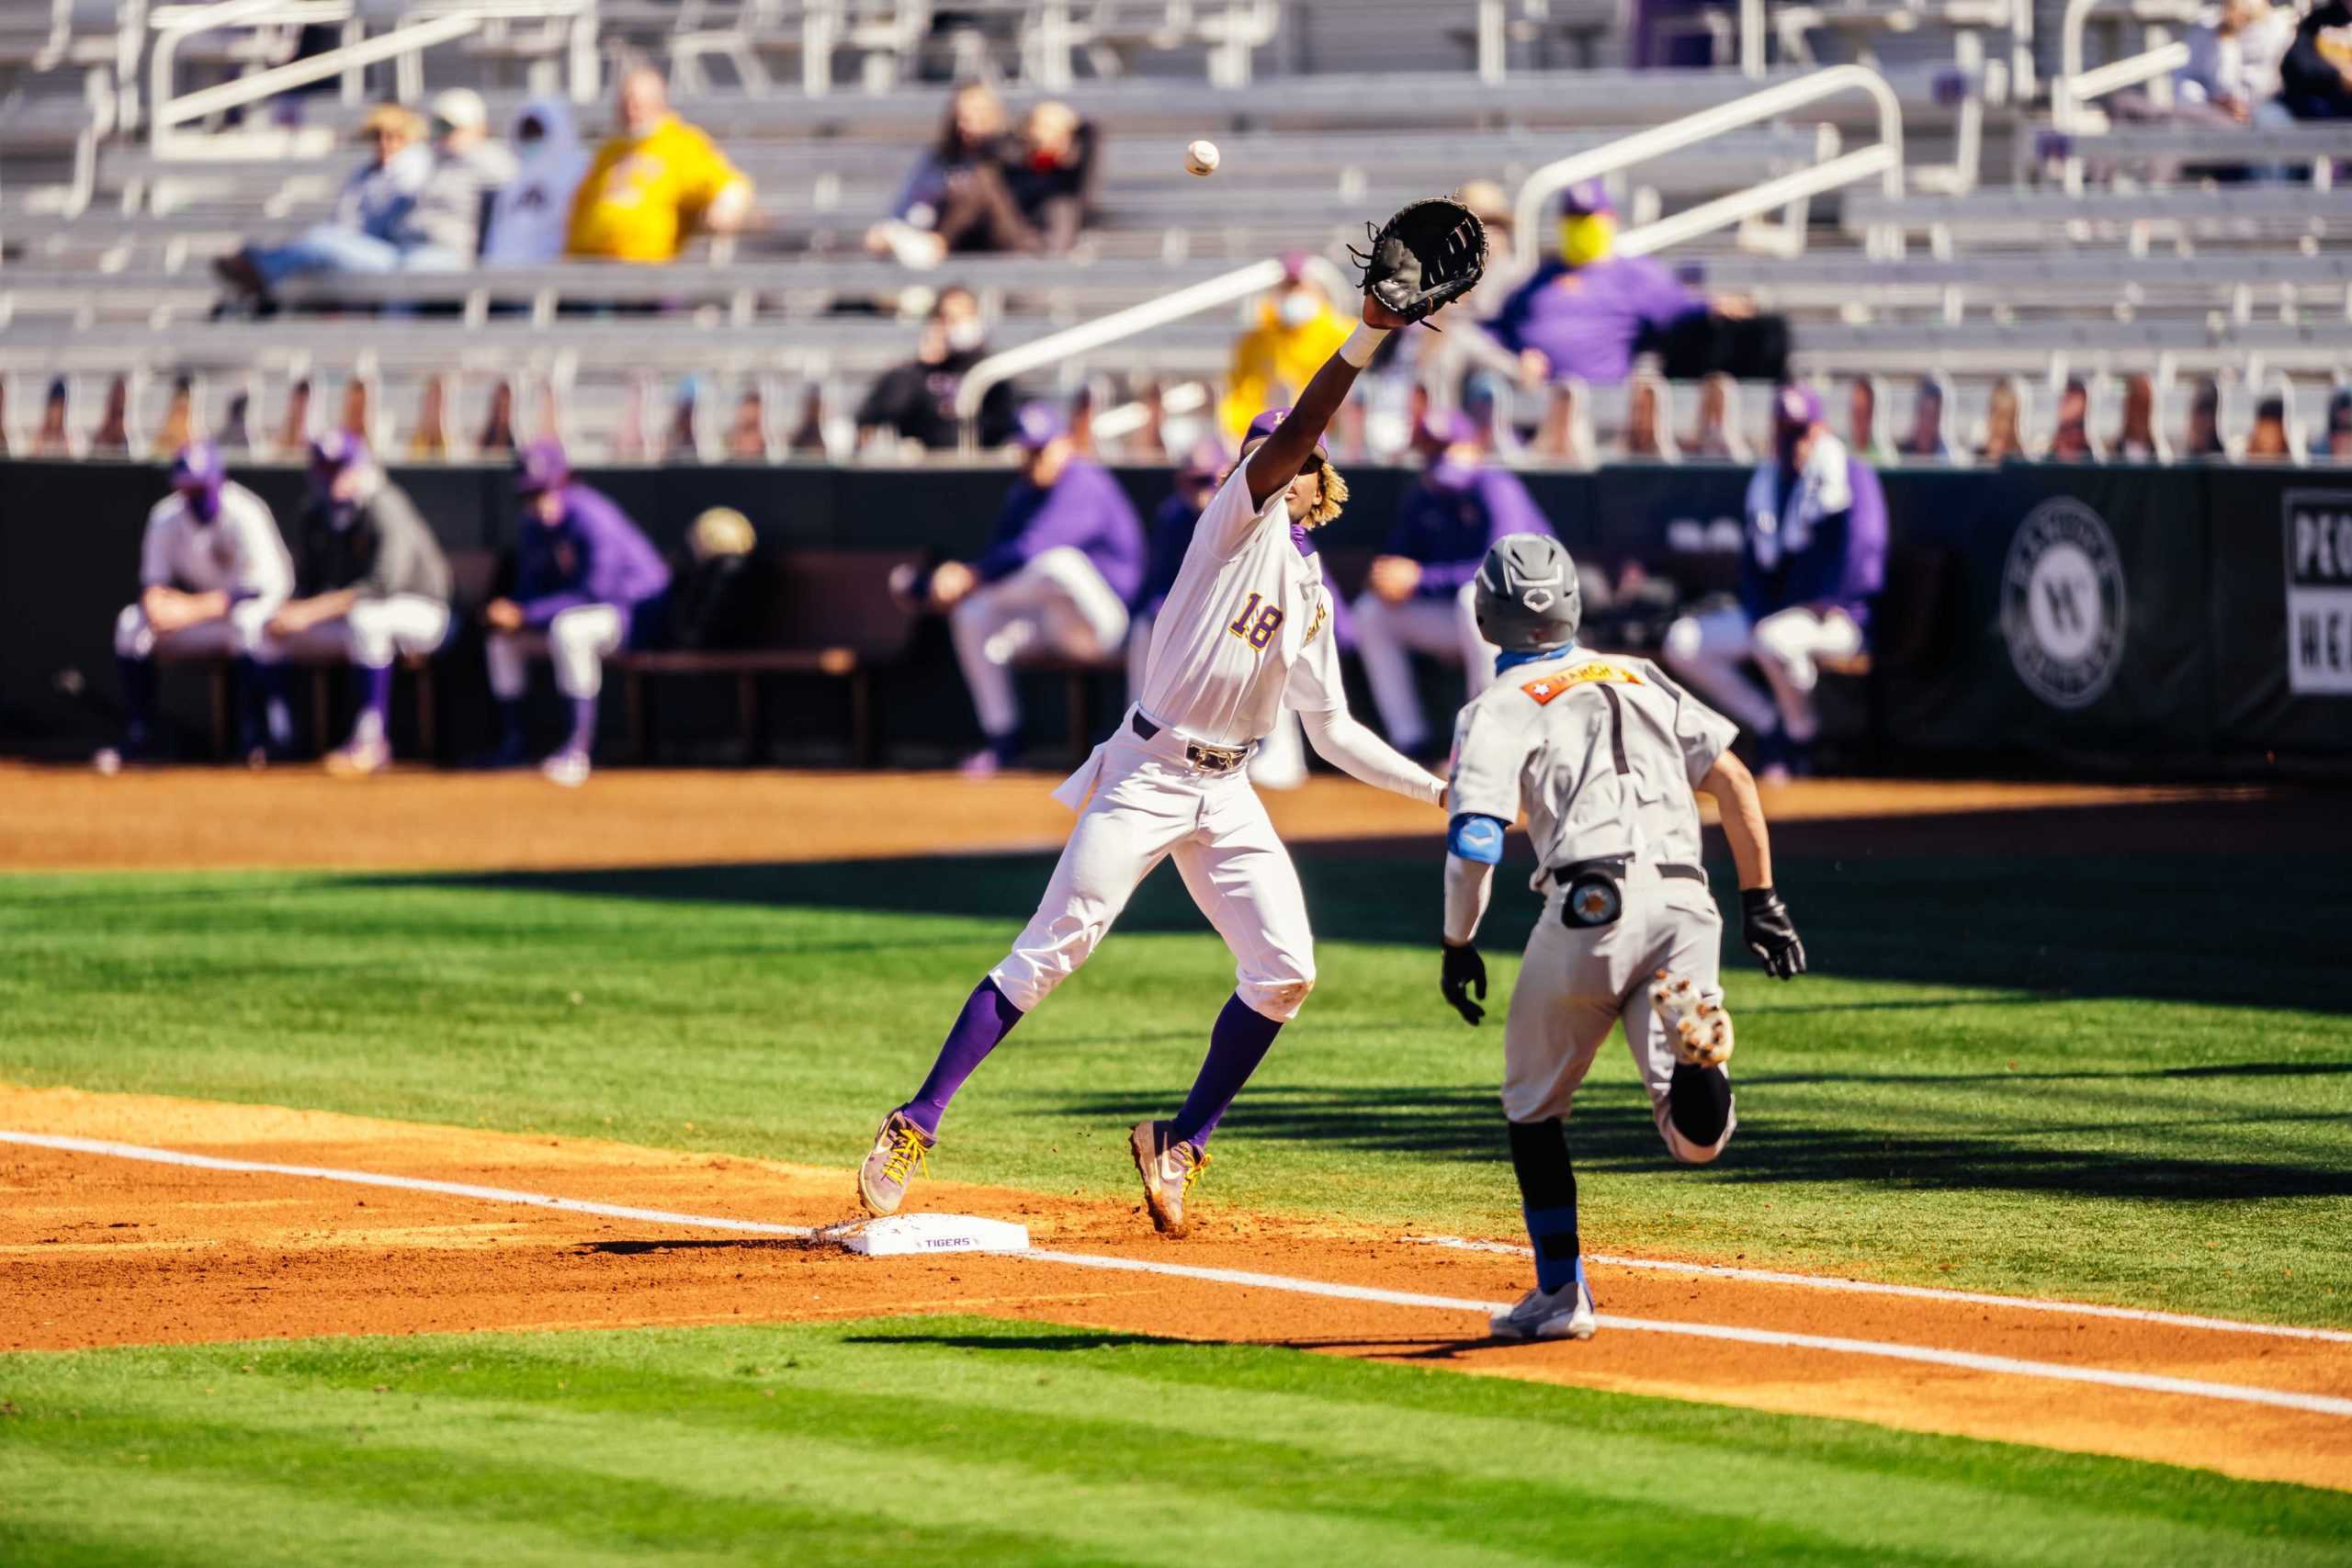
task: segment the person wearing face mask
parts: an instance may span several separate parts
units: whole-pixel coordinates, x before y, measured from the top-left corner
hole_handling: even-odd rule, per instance
[[[254,657],[270,667],[288,659],[346,661],[356,671],[359,710],[348,739],[324,760],[329,772],[345,777],[380,773],[392,760],[386,727],[396,657],[425,657],[439,649],[449,631],[451,575],[445,555],[407,493],[387,478],[360,437],[337,429],[311,443],[308,478],[311,499],[303,519],[297,596],[282,605],[267,622]]]
[[[915,358],[885,373],[869,390],[855,413],[862,444],[884,436],[933,449],[953,448],[959,440],[959,424],[954,409],[963,376],[987,354],[986,331],[975,295],[961,285],[952,285],[942,290],[922,325]],[[1011,382],[1000,381],[985,393],[978,416],[978,438],[983,448],[1002,446],[1013,434],[1015,405]]]
[[[212,263],[217,276],[235,293],[266,302],[272,288],[285,279],[301,275],[335,272],[381,274],[399,271],[416,243],[404,231],[412,208],[434,169],[435,152],[422,138],[423,126],[416,115],[399,105],[384,104],[369,111],[357,134],[370,148],[371,158],[348,177],[336,198],[332,216],[283,245],[249,245]],[[428,265],[435,257],[419,253]]]
[[[481,256],[485,264],[502,265],[541,265],[557,260],[563,253],[571,208],[590,160],[580,143],[570,103],[559,95],[528,101],[514,116],[510,128],[510,143],[519,164],[515,175],[498,189],[492,205]]]
[[[1516,476],[1487,460],[1475,421],[1460,413],[1424,420],[1413,442],[1425,463],[1421,479],[1405,493],[1383,553],[1372,562],[1365,590],[1353,604],[1360,657],[1388,739],[1401,753],[1425,757],[1442,751],[1444,742],[1432,737],[1422,708],[1408,655],[1417,650],[1462,668],[1467,698],[1475,698],[1494,678],[1496,650],[1481,636],[1475,616],[1475,578],[1493,542],[1512,534],[1553,535],[1551,525]]]
[[[1255,324],[1234,343],[1225,394],[1219,411],[1220,423],[1228,440],[1238,441],[1260,410],[1287,402],[1349,336],[1352,323],[1334,310],[1319,287],[1306,273],[1306,254],[1293,251],[1283,257],[1283,280],[1259,304]]]
[[[578,186],[571,206],[566,251],[573,257],[638,263],[662,263],[673,260],[695,232],[724,234],[739,231],[751,213],[752,191],[749,180],[727,160],[706,133],[678,118],[669,108],[665,84],[659,72],[641,66],[623,75],[617,96],[618,131],[601,147]]]
[[[1753,471],[1745,504],[1746,521],[1737,604],[1675,620],[1663,641],[1664,662],[1755,739],[1766,782],[1780,782],[1807,768],[1818,724],[1813,698],[1822,660],[1851,658],[1866,647],[1871,602],[1883,586],[1888,536],[1886,509],[1876,475],[1827,428],[1819,397],[1812,389],[1790,384],[1780,389],[1774,409],[1774,453]],[[1761,690],[1741,671],[1751,659],[1767,680]]]
[[[1573,379],[1593,386],[1612,386],[1626,380],[1637,355],[1656,352],[1668,379],[1696,379],[1719,372],[1741,379],[1781,379],[1790,348],[1785,323],[1778,317],[1758,316],[1751,302],[1737,296],[1705,297],[1687,288],[1654,258],[1616,254],[1617,218],[1605,188],[1598,179],[1579,182],[1564,192],[1559,255],[1537,268],[1507,299],[1487,329],[1498,344],[1519,356],[1522,383],[1531,388]]]
[[[283,703],[272,705],[254,656],[268,621],[293,589],[292,559],[269,508],[254,492],[228,478],[220,448],[205,440],[181,447],[168,469],[171,491],[149,513],[141,546],[140,597],[119,614],[113,642],[127,718],[121,745],[97,753],[95,763],[106,773],[144,755],[151,744],[155,688],[153,660],[160,654],[175,658],[228,658],[235,662],[242,751],[250,759],[265,760],[273,730],[283,740]]]

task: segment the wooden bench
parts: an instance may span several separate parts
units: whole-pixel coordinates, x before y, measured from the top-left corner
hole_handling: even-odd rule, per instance
[[[1072,766],[1084,761],[1094,741],[1092,692],[1095,681],[1108,675],[1120,682],[1123,692],[1128,668],[1125,650],[1093,660],[1075,659],[1051,653],[1025,654],[1014,659],[1015,671],[1057,675],[1062,679],[1065,716],[1066,751]]]

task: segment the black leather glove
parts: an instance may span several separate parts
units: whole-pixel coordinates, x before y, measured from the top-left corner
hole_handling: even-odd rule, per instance
[[[1773,888],[1766,887],[1742,890],[1744,938],[1747,946],[1758,956],[1767,972],[1784,981],[1806,971],[1805,951],[1784,904]]]
[[[1487,983],[1484,962],[1475,946],[1443,944],[1441,990],[1446,1001],[1459,1012],[1466,1023],[1475,1026],[1481,1022],[1485,1010],[1477,1004],[1486,998]]]

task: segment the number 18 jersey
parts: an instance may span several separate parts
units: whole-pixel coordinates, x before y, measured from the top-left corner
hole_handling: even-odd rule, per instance
[[[1252,506],[1244,463],[1228,475],[1203,513],[1154,628],[1139,704],[1148,717],[1209,745],[1238,747],[1261,739],[1272,730],[1284,703],[1301,712],[1333,712],[1345,706],[1331,618],[1330,600],[1317,556],[1293,533],[1285,491],[1278,490],[1261,509]]]

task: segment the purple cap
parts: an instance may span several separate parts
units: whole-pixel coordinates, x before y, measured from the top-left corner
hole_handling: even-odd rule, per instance
[[[1792,383],[1781,386],[1777,394],[1774,406],[1774,419],[1777,428],[1801,429],[1821,422],[1824,417],[1822,403],[1818,393],[1810,388]]]
[[[533,495],[565,485],[571,475],[567,458],[560,443],[552,438],[541,438],[526,445],[518,455],[514,480],[515,492],[522,495]]]
[[[1058,408],[1047,401],[1038,400],[1023,405],[1016,417],[1014,438],[1018,445],[1032,451],[1039,450],[1067,433],[1067,421]]]
[[[1178,479],[1214,479],[1223,474],[1228,460],[1224,448],[1216,442],[1205,439],[1196,443],[1188,450],[1178,471]]]
[[[1263,411],[1251,421],[1244,435],[1244,445],[1272,435],[1292,412],[1289,407]],[[1328,452],[1327,443],[1318,435],[1316,445],[1317,452]]]
[[[310,446],[310,461],[312,470],[332,475],[369,460],[369,450],[364,439],[346,430],[335,429],[327,431],[313,438]]]
[[[1561,194],[1563,216],[1577,217],[1599,214],[1613,214],[1615,209],[1603,180],[1596,177],[1576,182],[1565,188]]]
[[[218,492],[227,478],[224,462],[217,446],[209,440],[197,440],[183,446],[175,456],[169,472],[169,482],[175,491]]]

